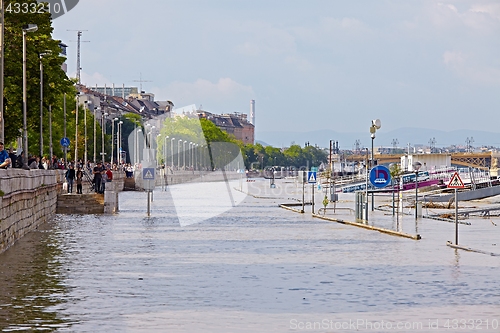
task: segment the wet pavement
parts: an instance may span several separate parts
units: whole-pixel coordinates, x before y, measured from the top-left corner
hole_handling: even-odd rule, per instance
[[[418,241],[313,218],[307,205],[305,215],[278,208],[280,203],[295,202],[302,197],[302,186],[286,180],[278,180],[272,190],[267,180],[231,185],[247,195],[238,206],[202,222],[180,227],[170,192],[155,191],[150,218],[146,216],[146,193],[126,192],[120,194],[120,213],[115,215],[60,215],[19,241],[0,257],[0,331],[35,330],[69,332],[369,332],[500,331],[500,257],[452,249],[445,242],[454,240],[455,224],[448,222],[404,216],[397,221],[389,211],[370,211],[370,224],[422,235]],[[460,225],[460,244],[498,253],[499,219],[470,217],[468,225]],[[337,206],[354,208],[353,195],[340,195]],[[354,221],[354,215],[345,209],[326,215]],[[316,210],[320,207],[324,192],[316,192]],[[387,198],[376,198],[377,205],[383,205]],[[495,204],[497,199],[473,204]]]

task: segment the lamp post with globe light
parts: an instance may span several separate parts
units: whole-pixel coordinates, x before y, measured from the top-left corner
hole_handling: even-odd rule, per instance
[[[186,148],[185,146],[187,142],[187,140],[184,140],[183,143],[183,170],[187,169],[186,168]]]
[[[175,138],[173,138],[175,137],[171,138],[171,167],[173,171],[174,165],[174,151],[173,147]]]
[[[23,162],[26,166],[28,163],[28,144],[27,121],[27,81],[26,74],[27,68],[26,70],[27,65],[26,52],[26,36],[28,32],[33,32],[37,31],[38,27],[36,24],[27,24],[22,27],[22,39],[23,45],[22,61],[23,69],[22,73],[23,75],[22,79],[23,86],[22,84],[23,97],[22,101],[23,111],[23,135],[24,155]]]
[[[422,165],[420,162],[417,161],[412,164],[415,174],[415,220],[417,220],[418,216],[418,172]]]
[[[114,127],[115,121],[118,121],[118,118],[116,117],[112,119],[112,137],[111,154],[111,160],[110,162],[112,166],[114,162],[114,134],[115,136]]]
[[[381,128],[381,121],[378,119],[374,119],[376,120],[372,120],[372,124],[370,128],[371,138],[371,156],[370,169],[374,167],[374,144],[375,134],[377,130]],[[374,211],[374,194],[372,191],[372,197],[371,210]]]
[[[177,160],[177,167],[180,171],[180,147],[183,141],[182,139],[179,139],[177,149],[177,155],[178,153]]]

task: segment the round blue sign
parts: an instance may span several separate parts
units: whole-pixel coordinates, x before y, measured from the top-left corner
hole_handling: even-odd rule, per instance
[[[390,170],[386,167],[381,165],[375,167],[370,170],[370,173],[369,178],[372,185],[378,188],[382,188],[390,184],[391,180]]]
[[[64,147],[69,147],[70,143],[70,142],[69,138],[65,137],[60,140],[60,144]]]

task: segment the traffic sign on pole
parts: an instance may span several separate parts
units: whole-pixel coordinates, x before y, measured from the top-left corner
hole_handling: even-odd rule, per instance
[[[459,175],[458,172],[455,172],[447,186],[449,188],[454,188],[456,189],[465,187],[464,184]]]
[[[316,172],[312,171],[308,171],[308,177],[307,175],[308,183],[313,184],[317,183],[316,182]]]
[[[155,178],[155,169],[153,168],[144,168],[143,171],[143,180],[154,180]]]
[[[391,179],[390,170],[386,167],[382,165],[381,165],[373,167],[370,171],[369,177],[371,184],[378,188],[382,188],[385,187],[391,183]]]
[[[65,147],[69,147],[70,143],[70,142],[69,138],[65,137],[63,137],[60,141],[61,146]]]

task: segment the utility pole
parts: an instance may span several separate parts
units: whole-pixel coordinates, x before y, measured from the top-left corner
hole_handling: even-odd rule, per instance
[[[80,60],[81,56],[80,47],[81,42],[91,42],[89,41],[81,41],[82,32],[85,31],[89,31],[87,30],[66,30],[69,31],[77,31],[77,65],[76,70],[77,80],[78,84],[81,84],[81,77],[80,72],[82,68],[81,69],[81,64]]]
[[[146,80],[142,80],[142,73],[140,73],[140,79],[138,80],[133,80],[133,82],[139,82],[140,84],[140,89],[139,94],[143,93],[142,92],[142,83],[145,82],[151,82],[153,81]]]
[[[474,138],[472,137],[467,137],[466,142],[466,152],[472,152],[472,143],[474,143]]]
[[[360,154],[360,141],[361,140],[357,139],[354,144],[355,144],[355,148],[356,154]]]
[[[393,139],[391,143],[392,143],[393,147],[392,155],[393,153],[394,155],[397,145],[398,144],[399,144],[398,140],[397,139]]]
[[[436,139],[434,137],[430,139],[429,142],[430,148],[430,152],[432,153],[434,152],[434,148],[436,143]]]

